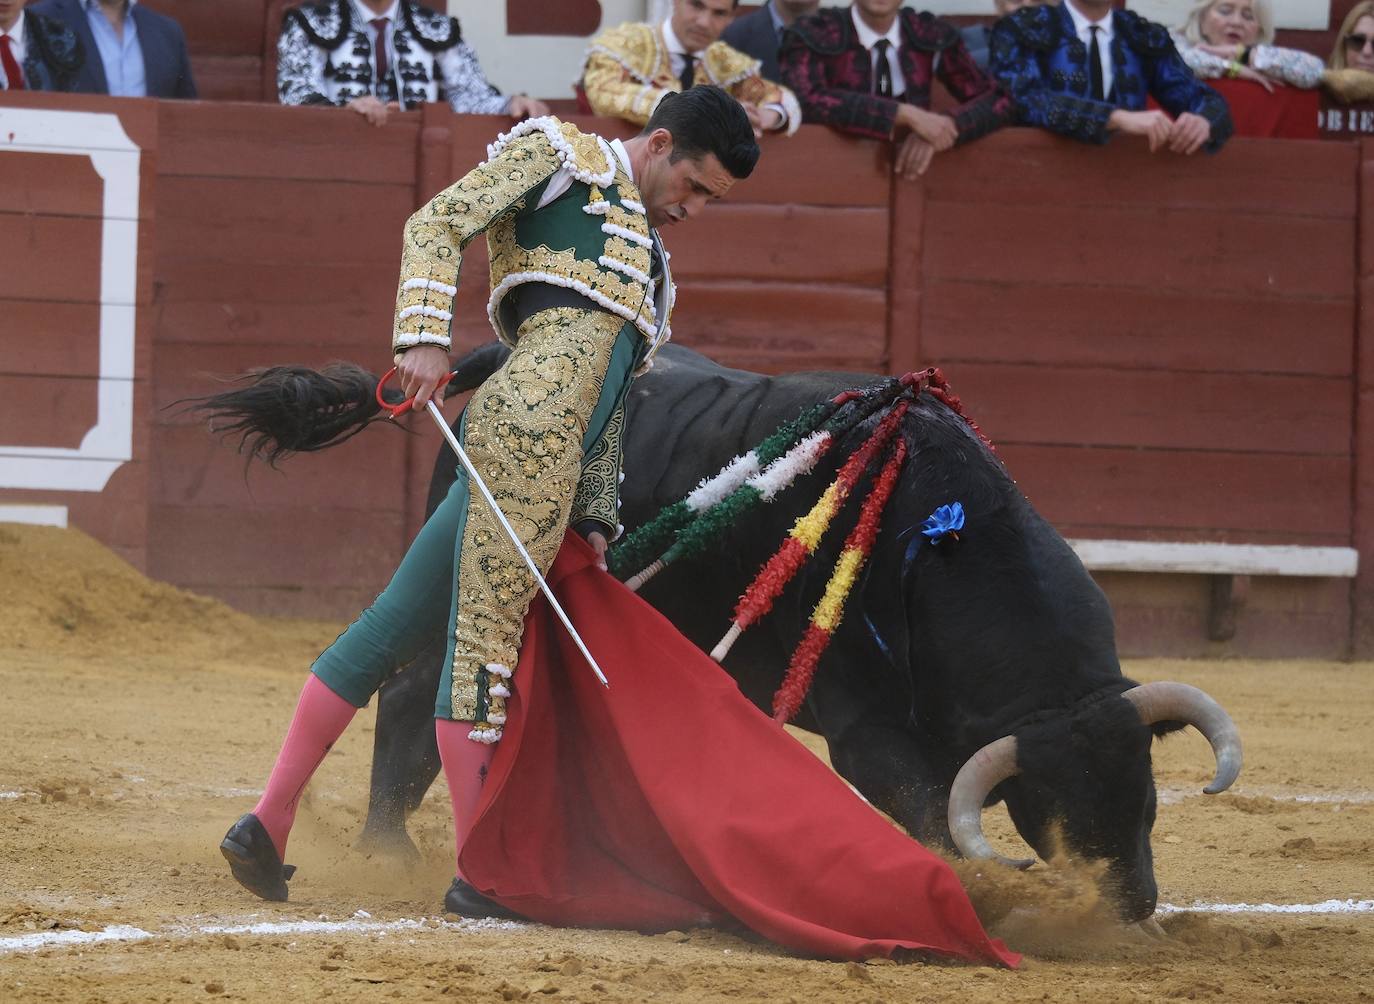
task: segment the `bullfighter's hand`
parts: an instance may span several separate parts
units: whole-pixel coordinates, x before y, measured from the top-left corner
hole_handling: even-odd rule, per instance
[[[1174,121],[1169,138],[1169,148],[1173,152],[1191,156],[1203,147],[1210,137],[1211,131],[1211,124],[1204,117],[1191,113],[1183,113]]]
[[[595,553],[597,567],[604,571],[607,570],[606,554],[609,545],[606,537],[600,528],[602,524],[593,519],[585,519],[574,525],[574,530],[588,541]]]
[[[394,104],[389,105],[374,96],[368,95],[350,100],[345,107],[365,117],[370,124],[379,127],[385,125],[388,116],[389,110],[398,107]]]
[[[1129,111],[1117,109],[1110,113],[1107,124],[1109,129],[1132,135],[1139,135],[1146,138],[1151,153],[1155,152],[1168,142],[1173,126],[1173,120],[1164,112],[1159,110],[1141,111]]]
[[[512,118],[518,120],[546,116],[550,114],[549,106],[540,100],[522,94],[518,94],[511,97],[507,107],[507,114]]]
[[[930,112],[912,105],[903,103],[898,107],[897,124],[905,127],[930,144],[936,152],[944,152],[953,147],[958,139],[958,131],[953,119],[948,115]]]
[[[909,133],[896,147],[894,158],[894,172],[908,181],[914,181],[924,174],[932,161],[935,151],[933,146],[914,133]]]
[[[403,391],[407,398],[415,397],[415,410],[423,410],[426,402],[433,398],[439,382],[450,369],[449,357],[445,349],[434,345],[418,345],[396,356],[397,373]],[[442,397],[436,402],[442,405]]]
[[[764,123],[763,114],[757,105],[750,102],[741,101],[740,103],[746,114],[752,127],[756,139],[761,139],[764,131]]]

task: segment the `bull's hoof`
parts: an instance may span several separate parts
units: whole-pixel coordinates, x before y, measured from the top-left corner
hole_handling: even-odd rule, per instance
[[[220,844],[220,850],[230,866],[233,876],[243,887],[263,899],[273,901],[286,901],[288,897],[287,882],[295,872],[295,866],[283,865],[269,834],[256,816],[249,812],[241,817],[230,829]]]
[[[478,919],[487,918],[509,920],[524,920],[524,918],[481,893],[463,880],[455,878],[444,898],[444,908],[446,913],[453,913],[468,919]]]

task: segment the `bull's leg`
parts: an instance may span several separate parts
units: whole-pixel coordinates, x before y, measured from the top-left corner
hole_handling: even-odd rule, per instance
[[[367,820],[358,842],[361,850],[397,856],[412,862],[419,860],[419,851],[405,830],[406,817],[416,810],[441,769],[433,725],[433,696],[437,688],[445,653],[446,638],[441,634],[417,657],[413,663],[382,686],[379,696]]]
[[[948,766],[933,763],[914,738],[910,725],[892,721],[888,707],[870,692],[854,688],[839,678],[819,674],[807,703],[826,740],[834,769],[876,807],[890,816],[921,843],[934,849],[955,851],[947,823],[948,791],[951,775]]]

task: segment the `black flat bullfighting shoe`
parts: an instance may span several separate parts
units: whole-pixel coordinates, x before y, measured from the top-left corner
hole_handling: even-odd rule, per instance
[[[242,886],[261,898],[273,901],[286,901],[288,897],[287,881],[295,874],[295,866],[283,864],[270,837],[260,821],[254,814],[249,813],[242,816],[230,829],[220,845],[221,852],[230,865],[233,876]]]
[[[463,880],[455,878],[444,898],[444,908],[446,913],[453,913],[468,919],[478,919],[487,918],[520,921],[524,918],[481,893]]]

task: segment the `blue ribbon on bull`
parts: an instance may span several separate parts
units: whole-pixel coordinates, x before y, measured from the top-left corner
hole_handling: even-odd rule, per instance
[[[933,544],[937,543],[947,535],[958,541],[958,531],[964,527],[965,521],[964,509],[958,500],[948,505],[942,505],[923,521],[922,532]]]

